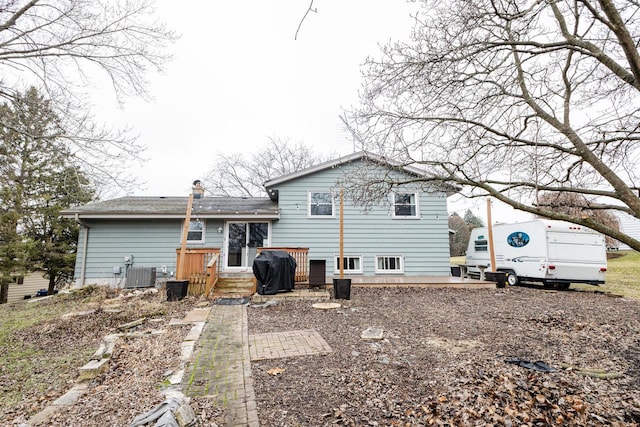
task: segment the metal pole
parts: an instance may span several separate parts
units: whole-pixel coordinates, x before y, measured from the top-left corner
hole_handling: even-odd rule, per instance
[[[339,269],[340,279],[344,279],[344,220],[343,222],[344,204],[343,202],[344,198],[344,192],[343,188],[340,189],[339,208],[339,261]]]
[[[487,213],[488,241],[490,256],[490,263],[491,263],[490,267],[492,272],[496,272],[496,261],[494,249],[493,231],[491,213],[491,200],[487,197]]]

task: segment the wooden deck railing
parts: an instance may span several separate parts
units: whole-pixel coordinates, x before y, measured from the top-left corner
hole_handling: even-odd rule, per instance
[[[221,265],[220,258],[220,253],[214,255],[211,259],[207,265],[207,276],[206,285],[204,293],[205,297],[208,298],[211,296],[211,293],[217,283],[220,276],[220,269]]]
[[[176,277],[177,280],[189,280],[188,295],[203,295],[207,289],[209,280],[217,281],[219,274],[219,262],[220,248],[187,248],[185,252],[184,268],[181,277]],[[180,248],[176,249],[177,258],[176,265],[180,265]],[[210,263],[212,268],[215,267],[213,271],[209,271]],[[215,273],[215,277],[211,278],[210,273]]]
[[[258,254],[263,251],[269,250],[274,251],[284,251],[290,254],[296,261],[295,282],[308,282],[309,278],[309,269],[308,254],[309,248],[276,247],[263,247],[256,250]]]

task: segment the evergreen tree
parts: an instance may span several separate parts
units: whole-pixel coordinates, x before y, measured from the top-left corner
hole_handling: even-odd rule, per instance
[[[52,295],[56,286],[70,280],[73,276],[75,264],[79,227],[73,220],[60,218],[60,211],[73,205],[91,201],[93,194],[89,189],[89,181],[74,167],[68,166],[61,171],[51,175],[43,184],[38,199],[34,201],[35,208],[33,214],[26,223],[26,235],[31,242],[28,260],[32,268],[44,271],[49,281],[48,286],[48,294]]]
[[[2,200],[0,206],[0,303],[4,303],[7,301],[9,284],[14,281],[15,276],[23,274],[25,270],[25,261],[26,245],[22,240],[16,230],[17,226],[17,216],[15,211],[9,207],[5,206],[4,200],[5,198],[5,188],[0,191]]]
[[[467,210],[465,213],[464,217],[464,221],[470,228],[471,229],[473,228],[484,227],[484,224],[482,220],[471,212],[471,210]]]
[[[43,268],[50,280],[50,291],[53,291],[53,285],[74,262],[73,252],[77,231],[77,226],[59,218],[58,214],[60,210],[75,203],[82,203],[91,200],[91,192],[87,190],[87,180],[72,164],[73,157],[65,147],[63,141],[64,133],[49,101],[39,94],[34,87],[19,95],[10,102],[0,105],[0,194],[2,205],[0,212],[2,216],[0,280],[5,297],[0,302],[6,302],[6,288],[14,275]]]

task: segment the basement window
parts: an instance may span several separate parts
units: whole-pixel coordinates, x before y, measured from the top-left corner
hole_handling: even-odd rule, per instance
[[[376,256],[375,273],[404,273],[404,260],[402,256],[390,255],[384,255],[382,256]]]
[[[362,261],[362,256],[343,256],[343,269],[344,273],[349,274],[357,274],[363,272]],[[340,258],[337,254],[334,258],[334,273],[337,274],[340,272],[340,268],[339,261]]]

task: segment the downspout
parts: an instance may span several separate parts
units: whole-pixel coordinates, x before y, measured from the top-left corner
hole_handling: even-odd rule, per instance
[[[79,219],[79,215],[77,212],[75,215],[75,220],[80,226],[84,228],[84,232],[82,248],[82,255],[81,268],[79,282],[79,286],[82,287],[85,285],[86,263],[87,246],[88,242],[89,226],[85,223]]]

